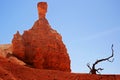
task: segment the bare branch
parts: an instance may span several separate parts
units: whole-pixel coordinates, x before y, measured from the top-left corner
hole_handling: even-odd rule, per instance
[[[113,62],[114,61],[114,57],[112,60],[108,60],[109,62]]]
[[[100,75],[102,73],[98,72],[104,70],[103,68],[99,68],[96,70]]]
[[[91,70],[90,64],[88,62],[87,65],[90,70]]]
[[[101,62],[106,61],[113,62],[114,58],[111,60],[110,59],[114,56],[113,43],[111,47],[112,53],[112,55],[106,58],[98,60],[93,64],[92,68],[91,69],[89,62],[87,65],[90,70],[91,75],[92,74],[96,74],[96,72],[101,73],[98,71],[102,71],[104,69],[102,68],[95,69],[95,65],[96,65]]]
[[[98,68],[97,71],[101,70],[100,71],[105,70],[102,68]]]
[[[100,62],[105,61],[107,61],[112,62],[114,59],[112,61],[108,60],[114,56],[113,43],[111,47],[112,51],[112,55],[109,57],[102,59],[96,61],[93,65],[94,66]]]

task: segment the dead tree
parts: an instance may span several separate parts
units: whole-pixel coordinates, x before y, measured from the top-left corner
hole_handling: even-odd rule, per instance
[[[111,60],[110,59],[114,56],[113,43],[111,47],[112,53],[112,55],[106,58],[98,60],[92,65],[92,66],[91,68],[89,62],[87,65],[90,70],[90,74],[94,74],[99,73],[100,75],[100,72],[98,72],[103,70],[103,68],[100,68],[96,69],[95,66],[99,63],[105,61],[113,62],[114,58]]]

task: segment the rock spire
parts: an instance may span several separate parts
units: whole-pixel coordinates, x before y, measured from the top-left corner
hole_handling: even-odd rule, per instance
[[[46,2],[39,2],[37,5],[38,10],[38,14],[39,18],[45,18],[47,12],[47,8],[48,6]]]
[[[67,50],[62,40],[62,37],[56,30],[52,29],[47,20],[45,17],[45,15],[47,11],[47,3],[45,2],[39,2],[37,6],[38,6],[38,10],[39,18],[34,24],[32,28],[28,30],[24,31],[25,32],[21,35],[18,31],[14,36],[14,37],[12,41],[13,51],[12,51],[14,55],[28,64],[29,64],[36,68],[42,69],[57,70],[70,72],[71,71],[70,66],[70,60],[69,56],[67,52]]]

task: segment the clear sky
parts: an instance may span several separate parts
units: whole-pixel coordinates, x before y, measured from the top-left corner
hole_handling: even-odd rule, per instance
[[[0,44],[4,44],[11,43],[12,37],[13,39],[13,34],[15,34],[17,30],[22,34],[24,30],[30,29],[33,25],[36,20],[38,19],[37,8],[36,6],[38,2],[42,1],[46,1],[48,4],[48,9],[47,18],[52,28],[56,30],[62,35],[63,41],[65,44],[69,53],[71,61],[71,66],[72,72],[83,73],[88,73],[89,71],[88,67],[85,65],[88,63],[92,64],[98,59],[104,58],[110,56],[111,54],[111,45],[114,44],[114,57],[115,59],[113,63],[107,62],[103,62],[97,65],[97,67],[101,67],[105,69],[100,73],[105,74],[120,74],[120,0],[0,0]]]

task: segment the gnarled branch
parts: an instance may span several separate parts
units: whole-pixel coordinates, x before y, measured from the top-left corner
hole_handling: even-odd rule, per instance
[[[91,75],[92,74],[96,74],[96,72],[100,73],[99,70],[102,71],[104,69],[100,68],[96,69],[95,66],[99,63],[105,61],[113,62],[114,59],[113,57],[113,60],[109,60],[114,56],[113,43],[111,47],[112,53],[112,55],[106,58],[98,60],[92,65],[92,67],[91,69],[89,62],[87,65],[90,70]]]

